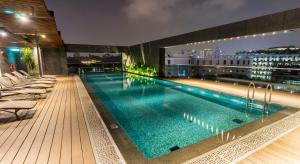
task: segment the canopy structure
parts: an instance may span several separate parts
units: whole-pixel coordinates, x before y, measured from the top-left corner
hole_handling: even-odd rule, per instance
[[[60,32],[58,32],[53,12],[48,10],[43,0],[1,0],[0,3],[0,47],[6,47],[13,46],[22,47],[27,46],[32,47],[38,43],[41,48],[48,48],[61,47],[63,46],[63,42],[60,35]]]

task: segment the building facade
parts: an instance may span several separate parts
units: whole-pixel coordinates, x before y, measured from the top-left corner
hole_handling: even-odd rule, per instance
[[[166,54],[165,61],[165,77],[191,77],[214,78],[212,79],[223,77],[248,79],[266,81],[277,81],[290,79],[291,80],[300,80],[300,55],[299,48],[291,47],[277,47],[275,48],[270,48],[266,50],[250,51],[237,52],[235,55],[223,55],[221,51],[217,48],[215,51],[211,50],[204,50],[199,52],[191,51],[182,52],[181,54]]]

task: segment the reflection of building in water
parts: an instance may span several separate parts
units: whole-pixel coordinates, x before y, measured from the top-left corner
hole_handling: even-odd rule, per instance
[[[300,59],[300,49],[289,45],[289,47],[275,47],[264,50],[250,51],[244,51],[238,52],[234,55],[223,55],[222,51],[219,47],[214,50],[210,49],[206,49],[198,51],[184,51],[180,54],[167,54],[165,60],[165,76],[170,77],[185,77],[189,76],[202,77],[225,77],[236,78],[251,79],[267,81],[273,81],[277,79],[286,80],[290,79],[295,80],[299,79]]]

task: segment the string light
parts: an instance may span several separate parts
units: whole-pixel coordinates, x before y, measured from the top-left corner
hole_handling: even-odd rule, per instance
[[[249,37],[249,35],[244,35],[246,36],[240,36],[228,38],[221,39],[211,40],[199,42],[189,43],[185,44],[189,46],[190,45],[196,45],[212,43],[224,41],[237,39],[238,40],[242,38],[242,37],[246,39]],[[250,34],[250,38],[252,36],[254,38],[259,37],[257,36],[262,36],[275,35],[280,33],[285,34],[289,32],[288,30],[285,30],[281,32],[276,32],[276,31],[268,33],[255,34],[251,35]]]

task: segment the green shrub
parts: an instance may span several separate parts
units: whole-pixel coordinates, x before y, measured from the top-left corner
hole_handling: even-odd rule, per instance
[[[153,66],[149,66],[142,64],[135,64],[133,65],[127,66],[126,69],[127,72],[135,73],[137,74],[144,75],[148,76],[153,77],[158,75],[158,73],[154,67]]]

